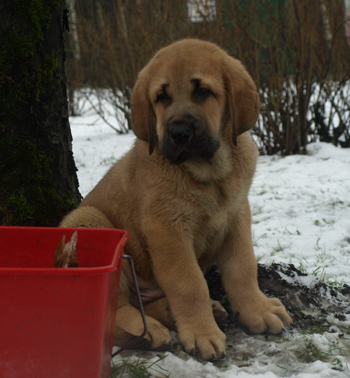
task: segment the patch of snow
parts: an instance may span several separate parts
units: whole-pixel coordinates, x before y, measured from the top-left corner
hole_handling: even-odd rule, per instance
[[[297,276],[291,277],[287,275],[282,272],[277,270],[277,272],[281,277],[283,279],[287,282],[291,284],[295,284],[295,283],[309,287],[312,287],[318,282],[315,277],[307,275],[308,276]]]

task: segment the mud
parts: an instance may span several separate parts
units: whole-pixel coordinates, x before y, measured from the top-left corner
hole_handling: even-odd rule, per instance
[[[277,297],[282,301],[293,320],[293,328],[313,332],[322,332],[322,329],[329,329],[329,323],[325,317],[331,313],[340,321],[346,321],[345,314],[350,314],[350,286],[345,284],[341,287],[332,287],[300,271],[292,264],[286,265],[278,264],[266,265],[258,264],[258,280],[260,288],[268,297]],[[212,265],[208,270],[205,276],[208,283],[211,298],[220,301],[230,314],[228,323],[225,327],[239,326],[236,318],[231,310],[224,290],[221,283],[220,275],[215,265]]]

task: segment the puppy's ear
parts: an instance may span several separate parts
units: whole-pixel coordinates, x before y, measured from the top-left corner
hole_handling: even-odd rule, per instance
[[[148,84],[143,78],[139,78],[134,86],[131,103],[131,109],[132,127],[135,134],[139,139],[149,142],[149,154],[151,155],[155,147],[157,137],[156,134],[156,117],[149,97],[148,90]]]
[[[260,99],[254,82],[242,64],[237,60],[231,57],[228,57],[223,73],[223,77],[226,88],[228,106],[229,118],[232,125],[232,140],[235,146],[237,145],[237,137],[244,132],[247,131],[253,127],[257,120],[260,108]]]

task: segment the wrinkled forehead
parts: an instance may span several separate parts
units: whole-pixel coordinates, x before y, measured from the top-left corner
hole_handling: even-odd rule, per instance
[[[190,90],[191,88],[199,85],[210,89],[215,93],[220,94],[224,90],[223,86],[222,63],[223,59],[222,52],[218,49],[213,51],[209,51],[205,48],[200,49],[182,48],[176,48],[166,48],[160,51],[148,65],[146,74],[151,76],[151,80],[149,90],[151,95],[162,90],[164,88],[168,88],[169,91],[181,92]]]

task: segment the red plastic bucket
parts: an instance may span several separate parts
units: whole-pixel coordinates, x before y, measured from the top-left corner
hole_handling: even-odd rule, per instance
[[[121,256],[129,235],[126,231],[111,229],[78,229],[78,242],[77,257],[80,268],[54,268],[54,254],[59,242],[65,234],[67,243],[76,229],[62,228],[0,227],[0,377],[5,378],[69,378],[91,378],[109,377],[121,266]]]

